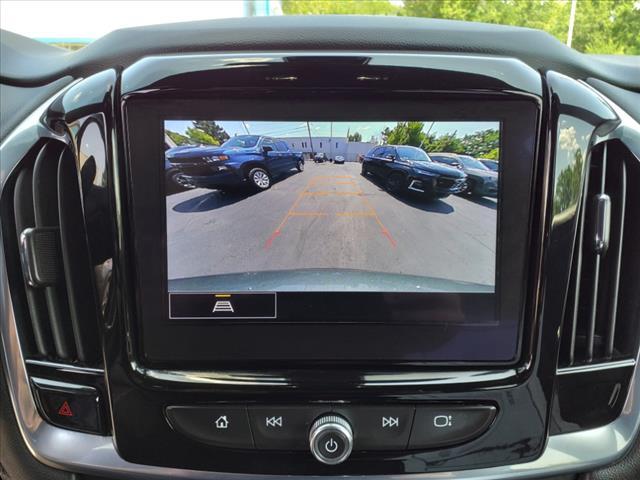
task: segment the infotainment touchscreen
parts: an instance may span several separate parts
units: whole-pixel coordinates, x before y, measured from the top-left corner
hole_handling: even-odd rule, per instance
[[[436,294],[465,294],[470,304],[457,307],[490,314],[464,315],[464,322],[495,322],[493,306],[496,292],[496,260],[501,161],[500,122],[496,121],[310,121],[257,121],[241,118],[234,120],[168,120],[164,121],[167,272],[170,319],[279,319],[302,304],[305,293],[341,293],[352,311],[378,304],[382,293],[401,303]],[[452,307],[445,302],[441,310],[450,311]]]

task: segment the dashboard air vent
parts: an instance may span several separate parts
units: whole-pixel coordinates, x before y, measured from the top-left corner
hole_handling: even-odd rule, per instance
[[[636,272],[638,232],[637,225],[631,225],[629,220],[637,215],[638,204],[631,201],[630,192],[637,187],[638,167],[637,162],[624,146],[616,141],[610,141],[593,149],[585,183],[583,199],[581,207],[571,281],[563,326],[559,366],[566,367],[617,360],[634,357],[637,349],[637,320],[633,318],[637,310],[637,293],[633,295],[633,284],[637,285],[638,272]]]
[[[39,151],[31,163],[20,171],[15,182],[13,194],[13,210],[16,234],[24,282],[24,289],[30,322],[29,335],[33,336],[30,342],[33,346],[32,357],[65,362],[77,362],[90,365],[96,364],[99,357],[98,328],[96,298],[83,214],[80,187],[75,155],[69,147],[61,142],[48,141]]]

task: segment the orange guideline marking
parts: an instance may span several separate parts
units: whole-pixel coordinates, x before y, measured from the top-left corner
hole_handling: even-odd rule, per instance
[[[295,209],[300,201],[303,197],[305,193],[311,185],[314,180],[315,179],[311,179],[307,184],[303,190],[303,191],[299,193],[296,199],[276,229],[272,233],[266,241],[264,247],[265,249],[269,249],[273,243],[273,242],[280,234],[282,229],[285,225],[290,217],[295,213]]]
[[[343,192],[323,191],[306,191],[301,195],[308,196],[345,196],[358,196],[362,195],[362,192]]]
[[[374,212],[374,217],[376,222],[381,229],[381,233],[387,238],[391,245],[394,249],[397,245],[395,240],[389,231],[380,219],[374,207],[366,196],[362,195],[361,198],[368,206],[371,211]]]
[[[288,216],[299,216],[303,217],[304,216],[327,216],[330,214],[323,212],[292,212],[288,214],[290,215]]]
[[[347,216],[352,216],[356,217],[357,216],[374,217],[376,216],[376,212],[339,212],[334,215],[341,217],[342,216],[349,217]]]
[[[380,228],[381,234],[387,238],[392,247],[396,247],[397,243],[389,231],[380,219],[375,209],[367,197],[365,197],[362,189],[357,183],[353,181],[354,177],[350,175],[341,175],[339,176],[321,176],[313,177],[299,194],[294,202],[278,226],[265,242],[264,248],[269,249],[272,245],[274,241],[280,234],[290,217],[305,217],[328,216],[330,214],[323,212],[298,212],[295,210],[301,199],[307,196],[328,196],[332,195],[341,196],[355,196],[359,197],[367,204],[369,211],[357,212],[337,212],[334,216],[341,217],[373,217]],[[309,191],[309,188],[322,180],[331,180],[336,185],[358,185],[358,191],[346,192],[324,191]],[[345,179],[352,180],[348,182],[336,181]]]

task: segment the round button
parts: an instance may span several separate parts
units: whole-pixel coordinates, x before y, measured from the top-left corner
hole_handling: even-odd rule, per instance
[[[316,459],[325,464],[334,465],[342,462],[347,459],[351,452],[353,444],[353,433],[350,424],[344,418],[334,415],[324,415],[316,420],[311,428],[309,436],[310,448],[312,453]]]

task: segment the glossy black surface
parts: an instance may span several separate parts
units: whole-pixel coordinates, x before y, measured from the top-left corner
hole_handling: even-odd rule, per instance
[[[355,91],[365,88],[383,88],[388,91],[398,87],[409,90],[455,92],[481,90],[485,92],[516,92],[538,97],[542,94],[542,85],[536,72],[517,60],[507,58],[466,56],[462,57],[443,55],[380,53],[374,55],[338,52],[315,52],[303,54],[294,51],[273,53],[173,56],[168,62],[167,57],[156,56],[144,58],[125,70],[122,76],[122,94],[125,99],[133,95],[166,92],[195,94],[216,88],[229,87],[240,90],[248,88],[347,88]],[[325,75],[328,66],[332,66],[332,76]],[[210,82],[212,73],[216,76],[215,83]]]
[[[105,366],[109,384],[109,402],[113,412],[114,440],[121,456],[137,463],[227,472],[331,474],[392,474],[472,468],[529,461],[537,457],[543,449],[553,397],[559,328],[565,301],[576,225],[573,206],[580,198],[574,194],[560,198],[558,186],[563,172],[570,168],[557,156],[560,129],[587,125],[585,132],[607,132],[615,116],[590,93],[570,80],[548,72],[539,129],[533,138],[537,146],[532,197],[533,210],[529,216],[530,234],[526,242],[532,270],[524,289],[525,301],[518,306],[530,316],[530,323],[523,333],[522,359],[511,375],[499,375],[500,369],[466,367],[467,372],[479,371],[468,383],[456,383],[456,379],[468,378],[450,368],[390,364],[377,366],[330,365],[320,368],[266,367],[259,362],[250,362],[233,371],[218,370],[212,383],[191,383],[187,375],[178,384],[138,364],[136,339],[140,334],[136,306],[135,273],[132,269],[134,248],[128,205],[133,186],[124,175],[124,131],[119,112],[111,109],[121,101],[114,88],[115,76],[112,72],[100,84],[96,102],[81,106],[71,101],[61,103],[59,109],[50,113],[51,125],[100,118],[106,147],[104,183],[97,182],[109,200],[99,202],[111,229],[97,229],[99,241],[90,244],[95,259],[113,259],[112,288],[103,292]],[[251,406],[279,403],[389,404],[435,402],[487,403],[497,407],[499,414],[486,434],[468,443],[439,450],[389,454],[385,452],[355,452],[343,465],[322,466],[307,452],[219,450],[187,438],[172,429],[165,419],[165,408],[170,405],[203,405],[224,401]],[[174,76],[152,87],[181,87],[184,93],[203,85],[186,76]],[[450,370],[451,380],[430,384],[419,380],[432,373],[444,378]],[[486,99],[509,102],[499,83],[494,83],[497,95]],[[439,76],[440,81],[460,74],[450,71]],[[152,91],[149,95],[157,99],[170,92]],[[582,179],[583,173],[570,183],[574,189]],[[465,86],[473,85],[473,79],[465,78]],[[416,382],[396,380],[416,377]],[[207,96],[200,90],[192,96]],[[445,101],[451,94],[439,94]],[[102,255],[93,252],[104,248]]]
[[[374,451],[378,450],[395,451],[406,451],[414,419],[415,405],[397,404],[386,405],[363,405],[345,406],[337,405],[332,409],[334,413],[346,419],[352,425],[354,436],[353,450],[361,450]]]
[[[557,382],[557,394],[554,399],[550,424],[550,434],[552,435],[594,428],[607,424],[616,419],[620,413],[626,400],[629,388],[629,384],[633,370],[633,366],[622,367],[595,371],[559,375]]]
[[[521,374],[495,383],[482,383],[483,374],[471,383],[455,385],[457,373],[438,385],[424,386],[419,379],[429,375],[429,368],[395,364],[379,359],[376,367],[358,361],[362,356],[355,351],[348,365],[334,360],[320,369],[307,363],[310,347],[330,335],[321,324],[303,333],[299,327],[287,326],[282,338],[287,340],[277,350],[295,345],[299,351],[296,362],[288,361],[286,369],[249,358],[229,371],[218,365],[214,376],[186,374],[178,384],[167,380],[174,376],[148,370],[148,362],[139,356],[135,342],[128,351],[118,341],[117,327],[145,334],[159,333],[158,314],[154,323],[115,324],[107,355],[115,422],[115,439],[119,452],[130,461],[203,469],[265,473],[395,473],[464,468],[526,461],[539,455],[544,444],[546,406],[551,394],[551,383],[539,386],[538,375],[548,378],[555,367],[552,356],[530,364],[533,348],[523,350]],[[149,139],[159,135],[162,116],[171,111],[174,118],[200,118],[221,102],[210,98],[224,94],[225,99],[244,94],[246,106],[258,100],[265,102],[281,91],[295,92],[290,85],[280,88],[276,77],[294,68],[300,80],[295,98],[303,105],[305,95],[339,95],[338,88],[349,88],[351,97],[365,99],[369,96],[395,103],[410,95],[399,88],[421,88],[410,94],[427,101],[437,118],[486,118],[486,101],[494,102],[494,115],[518,110],[520,117],[512,116],[503,138],[508,149],[511,142],[525,148],[513,158],[533,158],[537,135],[535,114],[516,128],[529,104],[535,108],[541,100],[531,96],[536,84],[535,74],[516,64],[510,64],[530,88],[521,94],[499,90],[514,78],[491,79],[486,65],[470,75],[446,69],[452,65],[444,60],[433,70],[419,70],[430,60],[393,58],[393,66],[384,67],[387,58],[376,58],[365,68],[361,62],[342,61],[331,84],[325,76],[311,75],[328,61],[295,61],[228,59],[223,62],[204,58],[180,58],[176,63],[168,62],[163,75],[162,59],[152,59],[125,73],[126,121],[132,136]],[[440,450],[388,454],[383,450],[355,451],[345,463],[331,467],[319,465],[310,453],[214,450],[197,441],[190,441],[161,422],[166,405],[204,405],[213,401],[247,404],[250,412],[254,403],[264,406],[266,401],[341,403],[344,409],[370,402],[390,404],[436,401],[494,404],[501,413],[490,430],[478,440]],[[157,336],[174,359],[172,369],[212,367],[216,364],[208,360],[227,346],[220,343],[212,351],[211,336],[184,334],[184,328]],[[512,224],[530,217],[528,207],[541,193],[544,179],[539,169],[535,184],[526,189],[508,181],[505,188],[518,188],[525,197],[512,205],[503,221]],[[228,353],[230,359],[262,347],[261,359],[268,350],[259,345],[268,332],[259,325],[237,326],[237,338],[244,338],[244,348]],[[134,191],[129,208],[157,204],[154,196],[140,196],[150,178],[137,176],[124,184]],[[398,353],[424,348],[419,327],[406,325],[403,338],[414,338],[415,346],[398,348],[388,341],[376,349],[378,357],[396,347]],[[537,303],[525,290],[511,290],[512,307],[521,312],[526,299],[530,321],[534,322]],[[353,80],[354,72],[373,68],[388,71],[374,87]],[[140,168],[152,160],[153,143],[147,142],[128,151],[129,159],[135,159]],[[373,326],[351,325],[351,347],[362,343],[363,336],[369,335],[369,342],[385,337],[372,331]],[[147,251],[153,244],[142,240],[146,230],[138,229],[127,231],[137,252]],[[188,347],[191,356],[208,342],[209,354],[200,356],[198,362],[174,361]],[[525,238],[511,241],[524,248],[533,247],[528,258],[535,262],[538,246]],[[474,333],[475,342],[509,342],[508,337],[484,336]],[[142,103],[146,106],[143,116],[128,108]],[[476,97],[473,86],[495,89]],[[125,419],[125,412],[137,412],[135,425]],[[115,391],[129,391],[126,402],[118,400]],[[132,373],[126,362],[133,359],[140,374]],[[460,90],[434,93],[444,85]],[[534,232],[541,226],[534,220],[528,224]],[[525,327],[524,339],[537,338]],[[203,379],[203,383],[189,384],[189,377]],[[514,178],[531,178],[513,169]],[[139,127],[144,117],[147,124],[142,135]],[[509,268],[522,268],[523,263],[512,262]],[[532,271],[528,281],[536,282],[537,275]],[[144,91],[131,92],[133,84]],[[146,309],[154,302],[143,302]],[[523,160],[512,165],[527,165]],[[348,334],[344,325],[340,334]],[[530,231],[526,226],[519,233]]]
[[[447,405],[436,405],[432,406],[417,406],[408,448],[412,449],[431,448],[429,449],[442,448],[470,441],[486,432],[497,415],[495,406],[486,405],[482,406],[466,405],[451,406]]]
[[[73,92],[71,96],[60,95],[46,114],[41,117],[41,122],[19,131],[16,141],[6,144],[8,149],[3,151],[2,176],[8,176],[2,198],[2,222],[5,251],[12,278],[21,278],[21,272],[14,269],[20,265],[15,262],[17,247],[5,233],[11,231],[12,216],[3,214],[5,207],[12,204],[8,197],[18,172],[17,163],[22,160],[22,166],[32,164],[44,140],[55,140],[66,143],[77,157],[75,167],[68,161],[66,180],[71,184],[65,189],[65,193],[74,193],[75,179],[80,190],[66,198],[65,213],[69,210],[75,211],[74,225],[69,225],[69,232],[76,236],[76,246],[67,252],[67,262],[91,273],[83,278],[73,302],[83,308],[95,306],[93,278],[94,268],[99,262],[91,263],[84,251],[86,241],[93,257],[99,255],[96,244],[106,245],[106,251],[112,251],[114,239],[110,229],[98,231],[94,222],[96,210],[101,211],[103,222],[113,222],[113,216],[106,201],[97,202],[101,206],[96,208],[91,183],[94,179],[86,173],[97,169],[101,176],[93,184],[102,184],[103,198],[106,194],[106,161],[111,158],[107,127],[112,124],[111,95],[116,72],[110,70],[85,80],[84,90],[66,90]],[[98,431],[102,434],[110,431],[109,410],[104,371],[99,368],[87,368],[87,363],[97,367],[102,363],[102,342],[100,338],[97,352],[93,350],[94,357],[89,362],[60,363],[56,357],[29,347],[29,331],[23,323],[29,319],[25,306],[26,302],[19,284],[10,281],[13,304],[19,323],[20,334],[29,375],[56,382],[69,383],[94,389],[96,397],[101,399]],[[77,319],[87,323],[95,313],[84,312]],[[90,136],[94,139],[89,143],[86,131],[96,128]],[[97,327],[101,330],[103,322],[100,315]],[[74,280],[80,280],[81,276],[75,275]],[[93,427],[80,430],[97,430]],[[82,225],[82,215],[87,226]],[[56,181],[55,174],[50,181]]]
[[[248,410],[253,438],[257,449],[270,450],[299,450],[304,451],[309,449],[309,430],[314,420],[324,413],[331,411],[331,405],[315,405],[311,406],[297,405],[252,405]]]
[[[254,449],[254,444],[247,410],[244,405],[232,404],[222,404],[217,406],[171,406],[166,409],[167,420],[174,430],[188,438],[192,438],[198,442],[219,447],[246,449]]]
[[[97,434],[105,434],[104,403],[100,394],[95,388],[82,385],[59,382],[33,377],[32,381],[33,389],[38,407],[44,418],[54,425],[67,429]]]
[[[222,86],[231,81],[227,68],[187,73],[182,84],[199,86],[207,80],[210,90],[171,89],[160,102],[161,93],[150,88],[127,95],[124,112],[128,129],[128,185],[136,185],[126,209],[132,216],[130,237],[136,256],[132,257],[138,298],[136,315],[141,334],[135,338],[136,361],[145,368],[237,368],[258,360],[265,365],[330,363],[434,363],[515,364],[520,356],[519,338],[531,320],[529,311],[521,309],[526,293],[524,284],[533,273],[527,248],[532,197],[532,172],[534,161],[538,102],[528,93],[473,92],[468,84],[461,92],[404,91],[402,80],[412,72],[426,81],[429,72],[436,70],[426,55],[421,71],[418,60],[411,56],[408,67],[401,67],[395,58],[383,85],[346,89],[339,83],[330,88],[325,77],[309,77],[297,87],[231,89],[218,87],[219,75]],[[252,118],[282,119],[292,114],[277,108],[283,101],[296,102],[296,114],[335,119],[337,114],[369,120],[402,114],[403,118],[422,118],[426,110],[434,119],[487,120],[486,101],[494,102],[491,118],[502,121],[502,145],[508,162],[503,171],[503,185],[498,212],[497,295],[486,298],[470,293],[410,295],[399,294],[311,293],[294,294],[288,303],[279,301],[279,308],[285,315],[273,324],[254,320],[249,336],[247,325],[240,322],[168,321],[165,217],[162,164],[156,161],[162,154],[162,121],[166,118],[205,118],[212,111],[223,111],[225,117],[252,112]],[[236,67],[233,72],[242,81],[255,80],[255,61],[245,68]],[[272,62],[281,70],[281,64],[270,58],[262,63],[261,75],[267,75]],[[359,65],[360,73],[364,75],[372,62],[380,65],[387,57],[375,58],[365,66]],[[352,73],[350,63],[345,72],[328,64],[340,79]],[[487,344],[479,331],[498,340]],[[522,77],[531,78],[523,66]],[[371,324],[364,333],[360,324]],[[337,321],[344,325],[326,325]],[[169,70],[175,66],[167,60]]]

